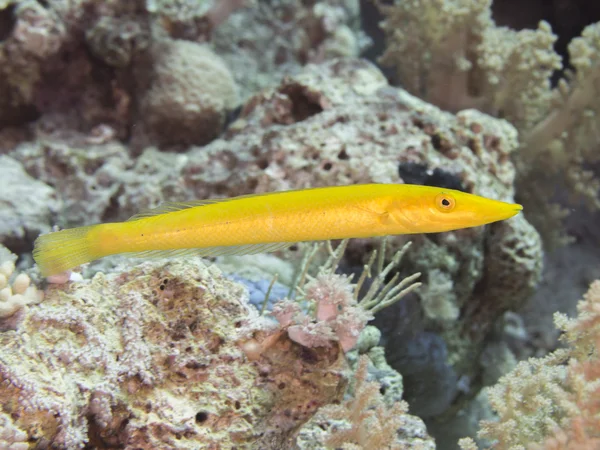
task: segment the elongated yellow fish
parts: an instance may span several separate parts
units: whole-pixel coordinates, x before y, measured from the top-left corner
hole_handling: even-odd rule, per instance
[[[171,203],[166,203],[155,209],[135,215],[126,222],[101,224],[59,231],[39,236],[35,242],[33,256],[44,276],[57,274],[84,263],[110,255],[122,253],[136,253],[139,257],[188,255],[193,254],[205,256],[250,254],[277,250],[296,242],[389,235],[440,232],[477,226],[509,218],[521,211],[523,206],[489,199],[459,191],[435,187],[401,184],[366,184],[290,191],[237,197],[229,199]]]

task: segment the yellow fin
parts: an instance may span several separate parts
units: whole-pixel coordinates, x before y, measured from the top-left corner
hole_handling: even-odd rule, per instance
[[[208,199],[200,200],[194,200],[178,202],[164,202],[154,208],[145,209],[127,219],[127,221],[133,221],[163,214],[201,206],[223,202],[227,202],[251,197],[270,196],[298,191],[305,191],[323,189],[321,188],[309,188],[305,189],[301,189],[267,193],[250,194],[227,198]]]
[[[89,237],[89,232],[95,225],[63,230],[42,235],[37,238],[34,244],[33,256],[43,277],[57,274],[63,272],[81,264],[90,262],[98,257],[92,250],[92,243]]]
[[[237,255],[245,255],[272,252],[294,245],[290,242],[279,242],[275,243],[266,243],[235,246],[223,246],[185,249],[165,250],[151,250],[139,252],[129,253],[129,255],[138,258],[166,258],[192,256],[211,257]]]

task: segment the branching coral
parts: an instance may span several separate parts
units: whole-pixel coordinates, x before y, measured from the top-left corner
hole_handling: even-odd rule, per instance
[[[367,369],[369,360],[367,356],[362,356],[359,361],[355,376],[354,395],[340,405],[324,407],[319,413],[328,416],[332,419],[345,421],[349,428],[342,427],[334,427],[330,430],[331,434],[325,443],[330,447],[335,448],[341,447],[346,450],[363,449],[367,450],[400,449],[400,445],[396,441],[397,430],[403,425],[403,416],[408,412],[408,404],[404,402],[397,402],[389,409],[385,406],[382,396],[379,391],[380,387],[378,383],[367,381]]]
[[[398,301],[405,295],[419,287],[421,283],[415,282],[420,272],[400,281],[398,272],[389,281],[385,282],[387,276],[398,264],[408,248],[410,243],[397,252],[388,265],[383,268],[385,241],[383,239],[380,253],[378,275],[374,278],[370,287],[362,299],[358,301],[359,293],[364,282],[370,275],[371,268],[377,256],[377,251],[373,252],[368,264],[364,266],[363,273],[355,285],[351,283],[352,277],[336,274],[337,266],[348,243],[344,240],[334,251],[329,241],[326,244],[330,256],[321,267],[316,277],[310,277],[307,273],[310,261],[319,249],[319,244],[312,248],[307,254],[297,286],[301,296],[294,300],[284,300],[274,305],[273,313],[281,325],[287,332],[291,339],[307,347],[329,346],[332,341],[338,341],[344,351],[349,351],[356,345],[359,336],[368,321],[372,319],[374,313]],[[308,311],[313,311],[312,317],[301,308],[302,303],[307,304]],[[305,283],[307,276],[309,280]]]
[[[495,448],[499,450],[536,449],[594,449],[600,446],[600,283],[595,281],[578,306],[578,318],[570,319],[558,312],[555,316],[556,325],[564,332],[562,338],[568,345],[568,349],[559,349],[547,357],[519,363],[515,369],[489,390],[490,402],[499,416],[497,421],[482,421],[480,437],[493,440]],[[471,440],[462,440],[463,448],[476,448]]]
[[[436,447],[432,438],[428,436],[423,422],[418,418],[409,414],[407,402],[399,400],[387,402],[381,393],[383,387],[377,382],[370,379],[372,361],[364,354],[358,360],[354,377],[354,382],[345,399],[341,404],[325,406],[319,409],[308,425],[300,431],[297,442],[299,448],[310,450],[334,449],[355,450],[398,450],[402,449],[431,450]]]

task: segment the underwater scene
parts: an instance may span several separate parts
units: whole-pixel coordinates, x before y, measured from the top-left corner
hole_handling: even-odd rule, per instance
[[[600,450],[600,1],[570,0],[0,0],[0,450],[182,449],[187,450]]]

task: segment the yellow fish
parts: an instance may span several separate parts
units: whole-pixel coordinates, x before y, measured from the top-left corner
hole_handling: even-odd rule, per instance
[[[39,236],[35,242],[33,256],[44,276],[58,274],[81,264],[113,254],[134,253],[139,257],[194,255],[208,256],[252,254],[277,250],[296,242],[404,234],[440,232],[478,226],[510,218],[523,209],[521,205],[502,202],[454,190],[427,186],[400,184],[367,184],[288,191],[223,199],[162,204],[157,208],[135,215],[125,222],[100,224],[59,231]]]

